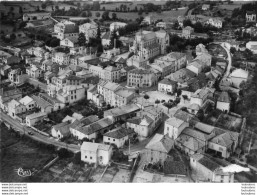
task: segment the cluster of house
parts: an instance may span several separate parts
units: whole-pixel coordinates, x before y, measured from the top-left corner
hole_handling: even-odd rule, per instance
[[[181,16],[180,15],[177,19],[178,22],[181,27],[183,27],[183,21],[187,19],[191,20],[192,24],[196,24],[194,23],[200,22],[203,26],[210,25],[217,28],[222,28],[223,22],[224,20],[222,18],[216,17],[209,17],[202,15],[192,15],[188,16],[185,16],[187,17]]]
[[[71,136],[83,142],[81,146],[81,160],[90,163],[106,165],[110,162],[114,145],[119,148],[123,147],[133,135],[137,135],[140,140],[151,137],[157,128],[164,122],[164,133],[155,135],[144,149],[149,163],[161,162],[164,166],[169,160],[170,152],[175,146],[186,154],[190,156],[190,165],[192,169],[203,174],[209,181],[224,182],[234,182],[233,174],[222,171],[222,167],[229,166],[228,162],[216,159],[206,154],[207,150],[218,154],[224,158],[230,157],[237,147],[239,138],[238,133],[202,123],[196,118],[202,109],[204,115],[208,113],[207,109],[210,105],[224,112],[230,112],[230,95],[224,91],[220,93],[215,91],[212,87],[217,79],[223,76],[227,66],[227,62],[217,62],[215,67],[211,66],[212,62],[212,57],[208,52],[204,45],[200,44],[196,47],[196,57],[190,61],[187,54],[178,52],[166,53],[166,48],[169,44],[169,34],[162,30],[154,32],[150,31],[138,31],[127,52],[122,52],[120,48],[116,48],[116,43],[114,39],[114,48],[106,50],[97,58],[94,48],[86,48],[78,45],[78,39],[79,33],[83,32],[87,40],[96,36],[98,26],[94,23],[86,23],[79,26],[70,21],[65,20],[55,24],[53,35],[60,39],[60,48],[70,47],[69,53],[53,48],[32,47],[12,54],[0,50],[1,68],[1,76],[8,76],[8,82],[15,86],[22,84],[32,79],[32,83],[40,83],[45,86],[40,93],[23,97],[22,91],[17,88],[5,90],[1,87],[0,96],[0,103],[1,109],[7,112],[12,117],[29,126],[33,126],[38,122],[46,118],[49,113],[56,111],[85,98],[93,102],[100,107],[108,105],[114,108],[104,111],[104,118],[99,119],[95,114],[87,117],[75,113],[71,116],[66,116],[61,123],[53,126],[51,130],[51,135],[59,140]],[[163,122],[163,110],[157,106],[149,104],[141,104],[138,100],[138,94],[136,88],[145,87],[150,87],[158,85],[158,91],[172,94],[181,89],[181,101],[188,101],[185,105],[187,111],[179,110]],[[238,68],[226,78],[236,87],[248,79],[249,75]],[[188,38],[206,35],[197,35],[191,27],[184,27],[180,36]],[[28,21],[33,20],[45,19],[51,16],[42,14],[36,17],[32,13],[24,15],[23,19]],[[19,62],[23,59],[28,65],[24,73],[21,68],[12,69],[11,65]],[[110,25],[111,32],[124,27],[126,23],[115,22]],[[110,31],[106,32],[102,38],[103,45],[110,45]],[[150,18],[146,17],[144,21],[151,23]],[[121,81],[126,81],[127,86],[120,84]],[[214,22],[214,26],[221,27]],[[44,83],[39,82],[42,78]],[[99,78],[96,82],[94,78]]]

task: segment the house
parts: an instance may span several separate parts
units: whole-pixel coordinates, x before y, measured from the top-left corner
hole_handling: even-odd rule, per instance
[[[24,13],[23,16],[23,21],[27,21],[40,20],[45,20],[50,18],[51,17],[51,13],[47,12],[32,12],[30,13]]]
[[[7,103],[8,109],[8,114],[13,118],[15,118],[17,114],[19,114],[25,112],[26,112],[26,107],[24,105],[17,101],[13,99],[12,101],[11,99],[11,101]]]
[[[69,65],[70,57],[70,55],[62,52],[55,52],[54,54],[53,52],[52,61],[53,62],[55,62],[61,65]]]
[[[64,122],[63,122],[59,124],[53,126],[51,130],[51,135],[55,138],[61,139],[64,138],[68,137],[70,134],[70,122],[68,121]]]
[[[210,5],[208,4],[203,4],[202,6],[202,10],[204,10],[205,11],[210,9]]]
[[[26,116],[26,125],[30,126],[30,127],[35,125],[36,122],[41,121],[45,118],[47,117],[47,113],[43,112],[38,112],[40,113],[34,113]]]
[[[202,61],[198,60],[193,60],[192,62],[188,64],[186,68],[193,72],[197,75],[202,72],[205,66],[205,65]]]
[[[22,84],[27,80],[29,76],[27,74],[23,74],[20,68],[16,69],[9,70],[11,71],[8,74],[8,78],[12,83],[17,84]]]
[[[246,48],[252,51],[254,53],[252,54],[257,54],[257,41],[250,41],[246,43]]]
[[[60,41],[60,46],[71,48],[74,48],[78,46],[78,37],[68,37]]]
[[[79,33],[79,27],[73,22],[66,20],[62,20],[62,21],[56,24],[55,23],[53,36],[57,37],[58,39],[62,40],[68,37],[78,37]]]
[[[160,91],[166,93],[174,93],[174,92],[177,88],[177,82],[170,80],[166,78],[164,78],[164,79],[158,82],[158,91]]]
[[[22,98],[22,91],[19,89],[4,90],[2,87],[0,90],[0,105],[3,110],[8,111],[8,108],[7,103],[13,99],[18,101],[19,100]]]
[[[81,146],[81,161],[83,161],[91,164],[100,165],[104,165],[104,166],[108,165],[111,159],[112,153],[112,147],[111,145],[99,144],[100,143],[83,142],[83,143]]]
[[[34,95],[32,95],[32,98],[35,102],[35,106],[41,109],[41,112],[45,112],[48,113],[59,110],[65,107],[65,104],[54,98],[50,96],[45,93],[39,93],[38,96]]]
[[[205,66],[209,66],[210,68],[212,60],[212,56],[210,54],[206,53],[202,53],[198,55],[197,55],[195,59],[193,60],[198,60],[202,62]]]
[[[111,41],[111,34],[109,30],[108,32],[105,32],[102,36],[102,40],[101,38],[102,42],[103,47],[106,47],[110,45]]]
[[[120,73],[121,69],[113,66],[107,66],[104,70],[104,76],[105,80],[111,81],[112,82],[116,82],[120,81],[121,74]]]
[[[16,56],[9,56],[11,57],[7,57],[3,59],[3,63],[9,65],[13,64],[20,63],[21,60],[22,59]]]
[[[233,71],[232,72],[229,76],[229,77],[231,81],[232,86],[233,86],[239,89],[240,88],[240,84],[247,81],[249,76],[249,72],[245,70],[241,69],[237,69]]]
[[[43,76],[43,72],[42,69],[39,68],[35,66],[31,66],[33,67],[28,67],[26,68],[26,72],[28,76],[36,79]]]
[[[1,76],[7,76],[10,70],[11,70],[11,66],[7,65],[1,65],[0,68],[0,72]]]
[[[164,130],[164,135],[168,135],[170,138],[175,139],[179,136],[184,129],[189,126],[189,123],[174,117],[173,117],[171,118],[170,118],[165,121]]]
[[[26,110],[32,110],[35,106],[35,102],[31,97],[27,96],[24,97],[18,101],[26,107]]]
[[[164,22],[158,22],[157,24],[156,22],[156,27],[160,28],[165,29],[167,28],[167,24]]]
[[[119,107],[129,104],[135,96],[136,95],[134,90],[132,89],[133,90],[129,89],[123,88],[121,89],[119,89],[114,92],[114,99],[111,104],[111,106],[118,107]]]
[[[147,107],[137,112],[135,117],[128,119],[127,118],[126,126],[127,128],[131,128],[132,129],[142,138],[146,138],[152,135],[154,131],[158,128],[162,121],[162,117],[163,113],[162,114],[162,109],[157,107]]]
[[[217,28],[222,28],[223,20],[219,18],[209,18],[206,22],[206,24],[211,25]]]
[[[135,104],[130,104],[126,105],[119,107],[104,111],[104,117],[106,117],[110,118],[113,122],[124,121],[125,121],[129,118],[136,116],[136,112],[140,110],[140,108]]]
[[[194,104],[193,103],[197,104],[201,107],[207,99],[209,97],[213,97],[213,95],[214,91],[216,90],[211,88],[205,87],[201,89],[199,89],[192,95],[190,100],[190,104]]]
[[[87,98],[88,100],[92,100],[98,107],[102,107],[103,105],[104,99],[103,95],[99,94],[97,91],[97,85],[94,85],[90,87],[87,91]]]
[[[224,91],[223,90],[219,96],[217,101],[216,108],[223,111],[228,113],[230,110],[230,98],[228,92]]]
[[[215,151],[217,155],[219,155],[224,158],[229,158],[234,151],[235,151],[238,144],[239,133],[235,132],[227,131],[220,129],[214,129],[216,132],[217,136],[211,139],[208,143],[208,149]]]
[[[110,24],[110,32],[115,31],[116,31],[120,28],[124,28],[127,24],[122,22],[114,22]]]
[[[118,127],[108,132],[103,135],[103,143],[106,144],[113,144],[117,146],[119,148],[123,147],[124,145],[134,133],[134,131],[133,130],[128,128]]]
[[[247,11],[246,14],[246,22],[256,22],[256,13],[253,11]]]
[[[146,152],[145,151],[146,155],[147,162],[154,163],[160,162],[163,165],[168,156],[168,154],[174,146],[174,140],[173,140],[166,135],[162,135],[157,133],[146,146],[145,148]]]
[[[113,126],[113,122],[111,119],[107,118],[103,118],[103,119],[98,120],[88,125],[80,126],[75,127],[73,131],[72,130],[72,135],[80,140],[86,138],[90,140],[94,140],[99,137],[100,134],[103,134],[109,131]]]
[[[97,25],[89,23],[85,23],[79,26],[79,33],[84,33],[86,39],[88,42],[90,38],[95,38],[97,35]]]
[[[145,87],[149,87],[153,86],[157,84],[157,77],[155,73],[151,70],[137,69],[133,69],[128,72],[127,79],[127,84],[128,86]]]
[[[197,174],[202,176],[201,180],[211,182],[230,183],[234,183],[234,172],[224,172],[222,168],[227,167],[231,164],[230,163],[224,160],[215,158],[208,155],[202,154],[195,154],[190,156],[190,166]]]

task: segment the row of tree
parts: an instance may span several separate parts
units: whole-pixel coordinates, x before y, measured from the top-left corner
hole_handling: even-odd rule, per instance
[[[206,45],[213,41],[213,39],[211,38],[206,39],[202,38],[187,39],[180,37],[177,35],[170,35],[170,44],[167,48],[167,52],[176,51],[184,51],[188,48],[186,47],[189,46],[195,48],[198,44],[202,43],[202,44]]]

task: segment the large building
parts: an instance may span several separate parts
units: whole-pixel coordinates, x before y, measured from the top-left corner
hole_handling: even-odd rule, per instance
[[[140,67],[146,65],[147,65],[148,60],[153,58],[161,54],[165,54],[166,52],[166,46],[169,45],[169,34],[164,31],[159,31],[155,32],[149,31],[141,31],[137,33],[136,34],[135,39],[133,44],[134,45],[130,47],[130,52],[134,52],[134,56],[128,59],[127,64],[130,66],[134,65],[132,66]]]
[[[89,41],[90,38],[92,38],[96,37],[97,33],[97,26],[94,24],[88,23],[86,23],[79,26],[79,33],[84,33],[87,41]]]
[[[136,69],[129,71],[127,77],[127,84],[128,86],[143,87],[149,87],[153,86],[157,84],[157,78],[156,74],[153,71],[149,70],[139,69]]]

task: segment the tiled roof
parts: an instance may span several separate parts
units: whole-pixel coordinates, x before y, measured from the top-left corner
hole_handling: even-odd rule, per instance
[[[129,73],[138,74],[149,74],[154,73],[150,70],[140,69],[132,69],[134,70],[130,70]]]
[[[33,101],[33,99],[31,97],[27,96],[26,96],[19,100],[20,103],[26,105]]]
[[[179,128],[184,122],[184,121],[174,117],[168,119],[164,122],[174,127]]]
[[[164,162],[164,173],[166,174],[187,175],[186,168],[186,167],[183,161],[175,161],[171,158],[167,158]]]
[[[108,118],[104,118],[102,119],[97,121],[89,125],[81,127],[76,128],[76,130],[77,130],[86,135],[90,135],[99,131],[107,127],[112,125],[114,123]]]
[[[61,123],[53,126],[52,129],[53,127],[56,131],[60,131],[60,133],[64,136],[66,136],[70,134],[70,129],[69,131],[70,126],[70,122],[68,121]]]
[[[104,136],[113,138],[120,139],[129,135],[135,132],[134,131],[133,129],[128,129],[121,127],[119,127],[111,131],[104,134]]]
[[[127,105],[111,109],[104,112],[104,115],[107,116],[120,116],[131,113],[132,112],[134,112],[140,110],[140,108],[135,104],[129,104]]]
[[[120,85],[116,83],[111,82],[107,82],[104,86],[104,88],[105,88],[109,90],[114,91],[120,87]]]
[[[128,97],[129,97],[134,94],[134,91],[132,91],[128,89],[120,89],[114,93],[116,94],[116,95],[127,98]]]
[[[107,145],[98,143],[87,142],[83,142],[83,144],[81,146],[81,150],[95,152],[96,154],[97,150],[101,150],[108,151],[113,147],[111,145]]]
[[[160,84],[173,85],[174,85],[178,82],[171,80],[170,80],[166,78],[162,79],[164,80],[159,81]]]
[[[185,128],[182,132],[182,134],[184,134],[192,137],[203,141],[207,141],[214,137],[216,135],[214,134],[207,134],[196,130],[190,127]]]
[[[27,119],[31,119],[38,118],[43,116],[47,116],[47,113],[43,112],[38,112],[40,113],[34,113],[27,116],[26,117]]]
[[[199,140],[196,139],[190,136],[183,134],[182,134],[175,140],[178,142],[179,142],[185,147],[195,152],[204,147],[204,145],[205,145],[203,141]]]
[[[167,153],[173,148],[174,144],[174,140],[173,140],[167,136],[160,134],[155,134],[155,135],[151,140],[146,146],[145,148],[148,149],[156,151],[158,151],[162,152]]]
[[[230,103],[230,98],[228,92],[224,91],[220,94],[220,95],[218,99],[219,102],[223,102]]]

